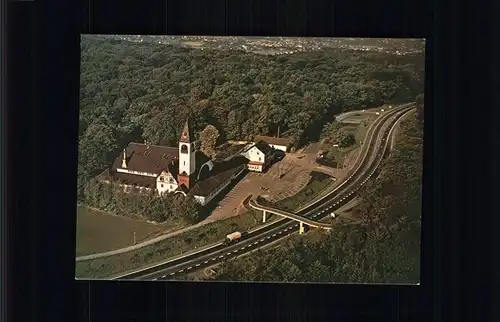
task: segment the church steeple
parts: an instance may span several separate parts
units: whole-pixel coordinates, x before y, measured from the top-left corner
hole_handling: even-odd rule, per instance
[[[181,136],[179,142],[182,143],[192,143],[194,140],[194,138],[191,127],[189,125],[189,120],[187,117],[185,124],[181,133]]]
[[[194,182],[190,182],[190,178],[196,171],[196,163],[194,143],[194,136],[192,130],[189,125],[189,120],[187,119],[183,128],[179,142],[179,168],[178,179],[179,185],[185,185],[185,187],[189,189]]]

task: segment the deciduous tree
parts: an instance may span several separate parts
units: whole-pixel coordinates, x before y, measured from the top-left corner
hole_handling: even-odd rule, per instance
[[[219,137],[219,133],[218,129],[214,126],[209,124],[205,128],[200,134],[200,138],[201,144],[200,150],[205,154],[210,157],[213,157],[215,154],[215,148]]]

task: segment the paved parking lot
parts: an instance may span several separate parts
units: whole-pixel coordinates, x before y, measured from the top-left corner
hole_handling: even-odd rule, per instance
[[[274,164],[264,173],[248,172],[236,185],[219,204],[219,207],[209,216],[210,220],[217,220],[239,214],[244,210],[241,206],[241,202],[250,194],[255,196],[260,195],[274,202],[286,198],[295,194],[306,186],[310,178],[311,166],[305,167],[293,162],[294,158],[292,158],[287,155],[284,159]]]
[[[281,200],[294,195],[304,188],[310,180],[310,172],[317,171],[323,172],[336,178],[335,185],[340,183],[353,166],[359,152],[357,149],[349,153],[344,162],[347,168],[341,169],[336,169],[318,165],[315,161],[318,145],[313,143],[310,148],[306,148],[301,152],[293,153],[289,153],[280,161],[274,164],[264,173],[249,172],[241,179],[219,204],[219,207],[206,219],[213,221],[237,215],[246,211],[241,204],[244,199],[250,194],[254,196],[260,195],[273,202]]]

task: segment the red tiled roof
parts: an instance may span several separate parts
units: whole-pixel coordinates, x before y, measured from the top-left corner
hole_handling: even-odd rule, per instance
[[[265,136],[255,136],[254,138],[254,142],[263,141],[269,144],[276,145],[280,145],[287,146],[291,144],[291,139],[285,138],[280,138]]]
[[[220,185],[230,179],[232,175],[233,175],[244,168],[248,161],[245,157],[241,156],[237,156],[227,161],[214,163],[214,168],[210,173],[209,177],[196,183],[189,192],[190,195],[206,196]]]
[[[198,150],[196,151],[195,152],[195,158],[196,166],[196,170],[200,170],[199,169],[202,165],[210,160],[211,160],[210,157],[207,156],[202,152]]]
[[[266,155],[268,155],[272,153],[273,151],[273,149],[269,144],[262,140],[256,142],[254,146],[258,149],[263,153]]]
[[[152,145],[148,146],[144,144],[136,143],[131,143],[126,147],[127,163],[127,170],[158,174],[163,170],[167,169],[168,165],[173,165],[178,158],[178,147],[168,147]],[[116,158],[111,170],[115,170],[122,167],[123,152]]]

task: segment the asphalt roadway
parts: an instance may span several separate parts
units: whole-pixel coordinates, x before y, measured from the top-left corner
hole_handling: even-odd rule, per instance
[[[263,229],[250,233],[236,244],[230,245],[220,245],[162,264],[119,277],[120,280],[174,280],[178,276],[184,275],[190,272],[213,266],[235,257],[241,256],[260,249],[269,244],[285,238],[290,235],[298,232],[299,223],[289,219],[285,219],[276,222]],[[320,220],[347,203],[354,197],[356,192],[366,183],[375,172],[383,157],[388,145],[388,139],[396,122],[405,114],[414,108],[406,106],[392,109],[384,114],[377,120],[369,139],[369,144],[364,145],[365,152],[360,165],[339,188],[334,196],[318,202],[299,212],[300,215],[311,219]],[[385,129],[382,134],[381,129]],[[384,127],[385,123],[389,125]]]

